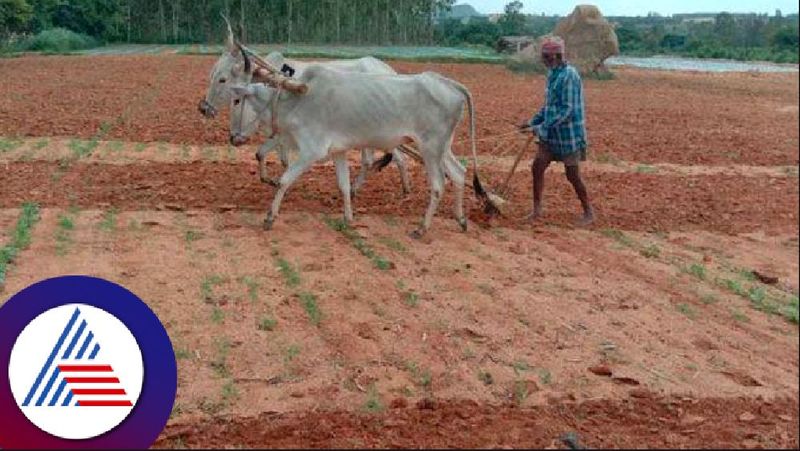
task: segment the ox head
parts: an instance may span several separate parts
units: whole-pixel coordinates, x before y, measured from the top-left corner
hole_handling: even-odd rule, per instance
[[[243,75],[237,84],[230,86],[231,96],[230,105],[231,109],[230,126],[230,143],[235,146],[245,145],[251,135],[256,132],[260,124],[271,119],[271,112],[268,108],[275,90],[260,83],[250,83],[254,67],[250,58],[241,45],[239,49],[243,59]]]
[[[199,111],[207,118],[211,118],[215,117],[219,109],[231,100],[231,95],[230,86],[236,83],[242,82],[245,75],[245,70],[244,63],[240,49],[233,34],[230,24],[227,19],[223,16],[227,25],[228,35],[226,44],[226,48],[211,70],[209,85],[205,99],[201,101],[198,107]]]

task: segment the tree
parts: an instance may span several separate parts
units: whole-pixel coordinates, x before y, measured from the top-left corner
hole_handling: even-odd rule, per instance
[[[522,1],[514,0],[509,3],[505,6],[504,15],[499,19],[498,24],[501,30],[504,35],[519,35],[524,32],[525,24],[525,18],[521,11],[523,7]]]
[[[33,16],[33,8],[24,0],[0,0],[0,36],[5,36],[11,33],[24,31]]]

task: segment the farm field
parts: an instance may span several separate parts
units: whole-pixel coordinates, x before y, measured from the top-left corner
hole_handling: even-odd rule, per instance
[[[422,167],[411,162],[412,193],[403,197],[394,165],[371,175],[354,201],[356,220],[351,228],[341,225],[341,202],[332,164],[321,164],[299,179],[287,196],[273,231],[260,228],[273,190],[258,181],[253,144],[237,148],[227,146],[227,113],[208,121],[197,112],[215,57],[154,52],[150,55],[31,56],[0,60],[0,248],[11,241],[25,202],[38,204],[28,246],[0,273],[1,301],[41,278],[70,273],[91,274],[121,283],[147,301],[169,331],[178,357],[179,385],[175,410],[156,447],[566,447],[558,438],[571,431],[588,447],[797,447],[799,419],[798,240],[800,142],[797,74],[660,72],[623,68],[609,81],[585,80],[590,148],[584,175],[599,218],[590,229],[573,228],[579,206],[559,166],[549,171],[544,224],[533,226],[520,222],[531,206],[529,157],[513,180],[509,206],[501,218],[487,219],[467,189],[468,232],[459,233],[451,214],[452,190],[448,188],[430,233],[420,241],[409,238],[429,197]],[[434,70],[466,84],[475,98],[481,170],[489,186],[499,185],[524,138],[513,131],[543,101],[544,77],[511,73],[501,65],[388,62],[402,73]],[[461,123],[454,151],[459,158],[468,156],[467,128]],[[274,176],[282,169],[273,154],[268,167]],[[358,154],[351,152],[351,172],[358,170]]]

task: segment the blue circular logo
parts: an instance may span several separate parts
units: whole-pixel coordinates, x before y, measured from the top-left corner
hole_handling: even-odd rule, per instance
[[[0,448],[150,448],[165,427],[174,403],[177,387],[177,366],[171,342],[165,329],[153,311],[138,297],[120,285],[99,278],[84,276],[63,276],[35,283],[11,297],[0,309]]]

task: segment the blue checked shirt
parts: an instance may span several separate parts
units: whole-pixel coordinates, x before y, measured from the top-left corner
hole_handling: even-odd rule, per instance
[[[563,64],[550,70],[548,74],[545,98],[545,105],[532,119],[530,123],[540,140],[548,144],[551,151],[556,158],[562,158],[587,147],[584,108],[584,101],[581,78],[574,66]]]

